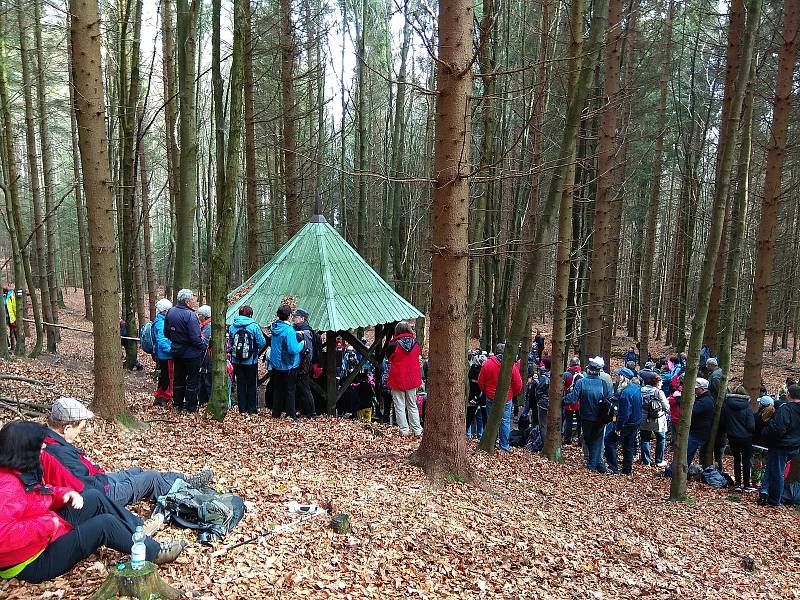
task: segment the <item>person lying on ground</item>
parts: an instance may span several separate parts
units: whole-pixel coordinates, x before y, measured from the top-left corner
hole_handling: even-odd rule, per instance
[[[126,506],[145,498],[154,501],[159,497],[167,493],[175,481],[179,478],[196,485],[204,485],[212,479],[214,473],[208,469],[191,478],[176,472],[163,472],[133,467],[123,471],[107,472],[86,458],[85,454],[72,444],[77,440],[87,421],[93,418],[94,414],[77,399],[62,397],[57,400],[52,407],[45,438],[46,451],[87,487],[103,492],[110,498],[122,506]]]
[[[73,566],[103,546],[128,554],[131,550],[134,529],[119,506],[97,490],[87,489],[83,495],[73,489],[51,485],[42,475],[41,458],[46,430],[41,424],[24,421],[13,421],[0,428],[0,579],[16,578],[31,583],[47,581],[68,572]],[[160,544],[151,538],[145,537],[146,560],[159,564],[175,561],[186,543],[180,541]]]

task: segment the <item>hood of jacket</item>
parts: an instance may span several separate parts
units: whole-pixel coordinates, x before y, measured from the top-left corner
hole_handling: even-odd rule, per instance
[[[750,400],[749,396],[737,394],[728,394],[725,401],[729,410],[740,411],[746,409],[750,410]]]
[[[270,330],[273,335],[284,336],[288,334],[288,330],[295,331],[291,324],[285,321],[277,320],[270,325]],[[236,325],[236,318],[234,321],[234,325]],[[249,320],[252,322],[252,319]]]
[[[395,336],[392,341],[396,343],[406,352],[410,352],[417,343],[416,337],[411,333],[403,333]]]
[[[237,328],[244,328],[251,324],[255,324],[255,321],[250,317],[239,315],[234,318],[232,325]]]

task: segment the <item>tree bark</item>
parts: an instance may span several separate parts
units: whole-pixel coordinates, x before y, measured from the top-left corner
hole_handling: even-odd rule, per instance
[[[653,154],[652,179],[645,226],[642,268],[641,292],[642,298],[640,314],[641,319],[640,338],[640,359],[643,363],[648,360],[649,350],[650,327],[652,307],[653,269],[655,256],[656,229],[660,204],[664,138],[666,134],[666,104],[673,42],[672,29],[674,14],[674,0],[669,0],[665,25],[664,39],[665,43],[661,66],[659,108]]]
[[[236,0],[234,6],[234,39],[230,79],[230,104],[226,164],[222,197],[217,199],[216,222],[217,228],[215,233],[210,276],[211,283],[212,333],[211,341],[212,369],[212,392],[208,409],[217,420],[223,420],[227,411],[228,395],[226,356],[226,320],[228,287],[233,249],[234,215],[240,170],[244,74],[243,60],[245,35],[243,30],[248,26],[249,0]]]
[[[618,94],[620,85],[622,0],[610,0],[608,11],[608,32],[606,37],[605,68],[603,83],[603,106],[601,110],[597,158],[597,185],[594,214],[594,231],[592,237],[589,290],[588,329],[586,352],[591,356],[605,354],[606,345],[604,340],[610,327],[609,319],[613,319],[613,298],[609,298],[607,287],[608,271],[616,266],[610,264],[611,256],[611,228],[616,225],[611,218],[614,203],[620,201],[613,198],[613,191],[617,134]],[[606,355],[605,360],[608,365],[611,358]]]
[[[702,264],[702,273],[713,273],[723,227],[724,211],[730,185],[733,157],[745,91],[749,76],[761,8],[761,0],[749,0],[746,25],[742,45],[742,53],[727,121],[721,125],[725,130],[724,143],[720,150],[719,168],[716,174],[715,189],[710,230]],[[696,313],[692,325],[683,389],[680,420],[674,457],[670,494],[670,500],[682,500],[686,497],[687,455],[688,441],[692,410],[695,398],[695,385],[699,364],[699,359],[713,280],[709,278],[701,278],[698,292]],[[729,27],[737,27],[733,22]]]
[[[139,160],[141,185],[141,216],[143,243],[143,249],[145,261],[145,278],[148,301],[147,306],[150,321],[155,321],[156,313],[155,303],[158,299],[155,281],[151,232],[150,197],[149,187],[150,183],[146,147],[145,149],[143,138],[140,143],[140,156]]]
[[[261,266],[260,246],[259,242],[262,234],[262,228],[259,202],[256,184],[257,175],[256,169],[255,127],[253,92],[254,83],[253,76],[252,10],[249,0],[247,6],[246,22],[243,27],[244,39],[243,57],[244,67],[244,147],[245,169],[245,192],[247,212],[247,264],[248,268],[247,277],[256,272]]]
[[[34,245],[36,256],[38,285],[41,296],[41,309],[45,321],[53,324],[52,303],[50,297],[50,288],[47,278],[47,249],[44,228],[40,225],[44,223],[44,216],[42,212],[42,204],[39,167],[37,152],[36,132],[32,98],[31,53],[28,40],[27,23],[22,3],[17,3],[17,19],[19,28],[23,91],[26,131],[26,142],[29,178],[33,211],[34,231]],[[56,353],[57,332],[54,327],[46,327],[48,353]]]
[[[429,394],[437,400],[428,405],[422,442],[411,458],[412,463],[421,466],[431,479],[438,480],[448,476],[463,479],[471,478],[465,434],[465,404],[466,306],[468,280],[469,158],[470,122],[469,100],[472,87],[472,73],[469,65],[472,49],[473,0],[440,0],[438,18],[438,47],[434,174],[436,181],[433,192],[432,223],[432,269]]]
[[[291,238],[300,229],[301,213],[300,183],[299,178],[296,153],[297,141],[297,122],[295,114],[294,75],[294,65],[296,49],[291,15],[292,7],[291,0],[280,0],[280,37],[281,59],[282,140],[283,150],[286,212],[287,226],[287,237]]]
[[[179,130],[180,148],[179,167],[175,166],[179,174],[179,190],[176,200],[176,242],[173,284],[175,290],[191,287],[193,256],[193,229],[196,208],[198,152],[195,91],[197,71],[196,61],[197,47],[197,21],[198,5],[197,0],[176,0],[177,15],[178,94],[180,102],[180,115]]]
[[[750,315],[746,336],[747,342],[744,369],[744,381],[750,395],[754,397],[758,396],[762,375],[763,348],[768,307],[775,244],[777,234],[776,225],[780,205],[782,172],[786,152],[788,123],[792,99],[792,82],[798,54],[798,27],[800,23],[800,0],[786,0],[784,7],[784,25],[778,67],[772,117],[771,134],[769,140],[761,215],[757,241],[757,252]]]
[[[123,390],[123,378],[119,359],[118,298],[119,290],[116,274],[115,230],[113,220],[113,198],[108,158],[108,141],[106,137],[104,85],[101,68],[101,45],[100,22],[96,0],[70,0],[71,36],[78,131],[89,226],[89,237],[93,288],[92,293],[94,320],[94,368],[95,390],[93,407],[98,414],[108,418],[127,416],[127,410]]]
[[[168,272],[165,283],[165,296],[169,296],[172,289],[171,280],[175,261],[176,241],[175,237],[176,225],[175,219],[177,208],[180,204],[179,195],[179,154],[175,135],[177,123],[177,109],[178,101],[175,80],[175,30],[173,6],[175,0],[162,0],[162,20],[161,27],[162,49],[162,68],[163,90],[165,105],[164,117],[165,121],[165,136],[167,167],[167,174],[169,205],[169,238],[167,262]]]

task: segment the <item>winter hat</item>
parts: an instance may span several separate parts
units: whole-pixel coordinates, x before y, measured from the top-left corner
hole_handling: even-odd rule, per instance
[[[305,310],[301,308],[297,308],[294,312],[294,316],[301,317],[307,319],[309,318],[309,313]],[[362,344],[365,340],[362,339]]]
[[[696,380],[695,389],[708,389],[709,383],[707,379],[701,378],[697,378]]]
[[[598,370],[603,369],[605,365],[604,359],[599,356],[594,356],[596,357],[590,358],[588,366],[593,369]]]
[[[168,298],[163,298],[156,302],[156,309],[158,313],[164,312],[172,308],[173,304]]]
[[[70,397],[60,397],[54,403],[51,410],[50,419],[52,421],[62,423],[73,423],[94,418],[94,413],[87,408],[80,400]]]
[[[198,308],[198,314],[203,317],[208,318],[212,317],[211,316],[211,307],[208,305],[203,305]]]
[[[715,357],[711,357],[707,359],[706,364],[707,366],[712,365],[715,367],[719,366],[718,365],[718,361]]]
[[[628,368],[618,368],[615,372],[619,375],[626,378],[627,379],[633,379],[635,376],[634,372]]]
[[[758,400],[759,405],[762,406],[770,406],[774,405],[774,401],[772,397],[765,395],[766,396],[761,396]]]

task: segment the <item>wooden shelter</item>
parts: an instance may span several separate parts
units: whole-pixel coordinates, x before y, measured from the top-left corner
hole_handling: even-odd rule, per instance
[[[240,286],[229,294],[230,304],[225,318],[229,324],[237,314],[240,306],[251,305],[255,321],[265,328],[273,321],[282,300],[288,296],[296,298],[299,306],[309,312],[309,324],[313,329],[325,334],[323,368],[325,376],[324,389],[312,379],[312,387],[326,398],[328,412],[333,415],[337,403],[364,363],[368,361],[374,364],[379,375],[386,348],[398,321],[423,317],[421,312],[391,288],[320,214],[315,214],[308,223],[296,234],[262,267]],[[337,386],[336,372],[337,364],[336,340],[340,335],[362,356],[359,366]],[[351,330],[374,327],[374,340],[368,348]]]

